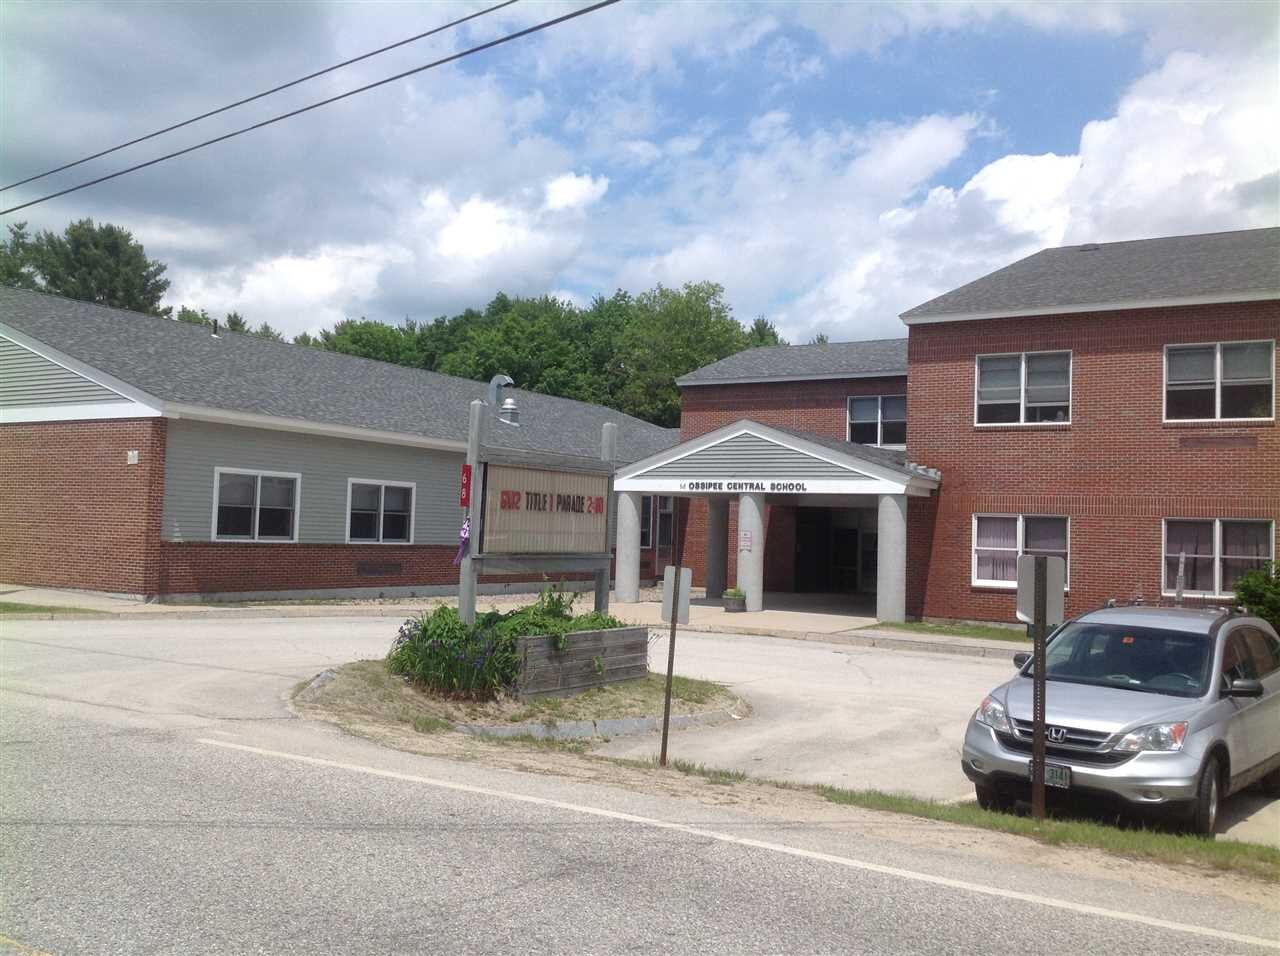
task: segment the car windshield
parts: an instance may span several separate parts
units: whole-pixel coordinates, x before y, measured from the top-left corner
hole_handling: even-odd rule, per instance
[[[1068,623],[1051,640],[1046,650],[1046,680],[1100,685],[1142,692],[1197,698],[1205,692],[1209,678],[1212,642],[1209,635],[1161,629],[1076,621]]]

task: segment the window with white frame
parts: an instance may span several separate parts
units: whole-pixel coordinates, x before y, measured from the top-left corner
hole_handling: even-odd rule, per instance
[[[1165,421],[1271,419],[1274,413],[1274,343],[1270,341],[1251,341],[1167,347],[1165,351]]]
[[[214,517],[213,539],[222,540],[297,542],[297,504],[300,475],[292,473],[260,472],[217,468],[215,472]]]
[[[1176,593],[1180,565],[1183,574],[1182,588],[1185,593],[1228,597],[1234,593],[1235,584],[1243,574],[1265,565],[1274,556],[1274,527],[1272,522],[1259,520],[1203,519],[1164,519],[1163,590],[1167,593]]]
[[[1069,586],[1069,518],[1061,516],[1025,515],[974,515],[973,522],[972,584],[976,586],[1017,587],[1017,560],[1020,555],[1041,555],[1062,557],[1067,565],[1066,579]]]
[[[975,423],[980,424],[1018,424],[1069,423],[1071,418],[1070,391],[1072,354],[1068,351],[1056,351],[977,356],[976,364]]]
[[[648,549],[652,547],[653,496],[642,496],[641,503],[640,530],[640,549]]]
[[[349,479],[349,496],[348,543],[412,543],[415,485],[411,483],[373,481],[357,479]]]
[[[906,396],[892,396],[861,396],[848,398],[848,429],[850,442],[871,445],[906,448]]]

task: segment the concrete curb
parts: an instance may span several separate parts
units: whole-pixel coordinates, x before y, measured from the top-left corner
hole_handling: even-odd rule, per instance
[[[598,720],[568,721],[551,724],[541,723],[527,723],[511,725],[495,725],[453,724],[454,730],[470,735],[506,738],[527,735],[540,739],[584,739],[632,735],[655,731],[661,728],[661,717],[636,717]],[[676,729],[692,726],[710,725],[743,718],[729,710],[688,715],[672,715],[669,727]]]
[[[1020,650],[1030,650],[1030,642],[1024,644],[1014,641],[997,641],[958,637],[915,637],[902,633],[869,627],[845,632],[797,632],[760,628],[737,628],[730,630],[699,625],[680,625],[680,631],[732,635],[760,636],[791,640],[828,643],[841,645],[976,657],[1009,658]],[[651,630],[660,630],[665,637],[666,626],[648,625]]]
[[[429,608],[421,607],[388,608],[384,607],[352,607],[315,605],[304,607],[222,608],[198,608],[167,611],[100,611],[17,613],[0,615],[0,623],[7,621],[134,620],[194,620],[296,618],[348,617],[355,618],[385,618],[404,619],[416,616]]]

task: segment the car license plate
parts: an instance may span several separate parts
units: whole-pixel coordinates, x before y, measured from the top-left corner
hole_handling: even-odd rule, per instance
[[[1045,762],[1045,786],[1066,789],[1070,787],[1071,775],[1071,767]],[[1033,778],[1033,763],[1028,761],[1028,776]]]

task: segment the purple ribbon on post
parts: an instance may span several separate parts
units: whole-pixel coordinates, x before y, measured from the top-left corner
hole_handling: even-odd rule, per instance
[[[469,547],[470,531],[470,518],[469,516],[464,519],[459,534],[460,541],[458,550],[453,562],[453,566],[459,566],[466,555]]]

